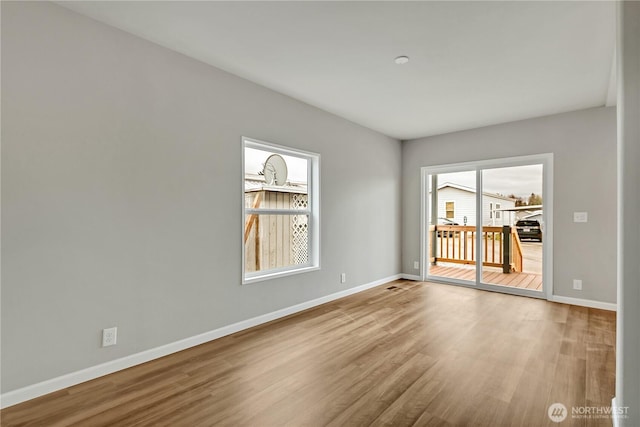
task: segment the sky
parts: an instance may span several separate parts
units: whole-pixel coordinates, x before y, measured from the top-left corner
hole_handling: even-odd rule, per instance
[[[514,167],[491,169],[483,170],[483,184],[485,192],[494,193],[498,193],[507,196],[513,194],[527,199],[533,193],[542,195],[542,179],[543,165],[528,165]],[[443,174],[438,175],[438,184],[448,182],[474,188],[476,183],[475,171]]]

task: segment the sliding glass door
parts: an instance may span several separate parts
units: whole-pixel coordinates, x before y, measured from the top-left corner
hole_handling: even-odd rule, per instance
[[[551,279],[549,236],[551,229],[551,155],[534,156],[423,168],[423,227],[426,279],[530,296],[546,297]]]

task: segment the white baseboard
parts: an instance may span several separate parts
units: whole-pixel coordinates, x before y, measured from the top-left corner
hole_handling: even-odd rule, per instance
[[[583,299],[561,296],[556,295],[552,295],[549,301],[573,305],[602,309],[612,311],[617,311],[617,305],[613,303],[609,303],[592,300]],[[402,273],[401,278],[406,280],[421,281],[421,276]],[[460,283],[464,286],[468,285]],[[450,284],[449,280],[447,283]]]
[[[612,311],[617,311],[617,304],[584,299],[575,298],[555,295],[552,295],[549,299],[549,301],[573,305],[602,309]]]
[[[18,389],[0,395],[0,408],[4,408],[50,393],[115,372],[159,358],[180,351],[265,323],[335,300],[402,278],[402,275],[398,274],[362,285],[262,315],[226,326],[201,334],[114,360]]]

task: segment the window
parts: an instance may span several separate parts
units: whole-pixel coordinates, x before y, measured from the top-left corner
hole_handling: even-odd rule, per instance
[[[452,201],[445,203],[445,208],[446,218],[449,219],[453,219],[455,215],[454,214],[454,202]]]
[[[496,203],[496,219],[501,219],[501,212],[499,211],[501,207],[502,206],[498,203]]]
[[[493,204],[491,201],[489,204],[489,218],[492,219],[493,217]]]
[[[250,139],[243,138],[243,284],[296,273],[319,269],[319,199],[318,195],[319,175],[319,155]]]

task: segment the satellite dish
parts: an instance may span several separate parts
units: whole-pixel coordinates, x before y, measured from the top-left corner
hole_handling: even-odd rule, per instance
[[[273,154],[267,158],[262,173],[264,175],[266,184],[269,185],[276,185],[281,186],[285,184],[287,179],[288,170],[286,162],[283,157],[277,154]]]

